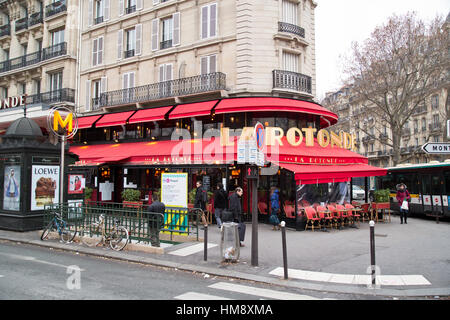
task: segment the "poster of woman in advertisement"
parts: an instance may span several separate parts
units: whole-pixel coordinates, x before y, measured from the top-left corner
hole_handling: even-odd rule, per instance
[[[6,210],[19,211],[20,207],[20,166],[5,166],[4,196],[3,209]]]
[[[83,193],[85,186],[85,180],[84,175],[69,175],[69,189],[68,193],[71,194],[79,194]]]

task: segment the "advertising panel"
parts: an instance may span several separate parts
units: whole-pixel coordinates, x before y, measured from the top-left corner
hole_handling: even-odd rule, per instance
[[[167,206],[177,207],[181,207],[188,208],[188,173],[162,173],[161,182],[161,201]]]
[[[45,205],[54,204],[59,203],[59,190],[60,166],[54,166],[34,165],[32,166],[31,201],[31,210],[43,210]]]
[[[20,195],[21,175],[20,166],[14,165],[7,165],[4,169],[4,184],[3,207],[4,210],[19,211],[20,209]]]
[[[71,194],[81,194],[84,192],[85,184],[85,179],[84,175],[69,175],[69,186],[68,193]]]

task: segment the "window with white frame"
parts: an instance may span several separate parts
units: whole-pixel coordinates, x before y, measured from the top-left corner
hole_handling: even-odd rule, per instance
[[[296,72],[297,74],[299,71],[299,67],[300,55],[294,53],[283,51],[282,58],[282,66],[284,71]]]
[[[433,95],[431,98],[431,103],[432,109],[437,109],[439,105],[439,96],[437,95]]]
[[[49,74],[49,86],[50,90],[48,91],[54,92],[59,90],[62,89],[63,73],[61,70],[60,72],[52,73]]]
[[[137,24],[134,28],[125,30],[122,29],[118,31],[118,38],[117,47],[118,59],[127,58],[132,57],[137,55],[141,55],[142,49],[142,24]]]
[[[58,30],[51,33],[51,45],[54,46],[64,42],[64,29],[60,29],[62,30]]]
[[[205,39],[217,36],[218,21],[217,18],[218,17],[217,12],[217,3],[214,3],[201,7],[201,39]]]
[[[104,52],[104,40],[103,36],[93,40],[92,47],[92,66],[95,66],[103,64]]]
[[[295,3],[291,1],[286,0],[282,0],[282,22],[289,23],[289,24],[298,25],[298,3]]]
[[[214,53],[214,55],[212,55],[201,57],[201,74],[203,75],[211,73],[215,73],[217,68],[216,69],[217,57]]]
[[[152,20],[151,43],[152,51],[155,51],[159,49],[166,49],[171,47],[180,45],[180,13],[178,12],[171,16],[165,17],[161,19],[156,19]]]
[[[135,77],[135,72],[127,72],[129,73],[124,73],[122,77],[122,85],[123,91],[124,97],[123,95],[124,100],[129,100],[131,101],[134,97]]]

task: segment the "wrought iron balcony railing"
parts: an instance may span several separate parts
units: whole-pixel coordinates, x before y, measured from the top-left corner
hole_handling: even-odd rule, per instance
[[[15,31],[17,32],[28,28],[28,17],[26,17],[16,20],[15,25]]]
[[[64,0],[59,0],[61,1],[54,2],[46,6],[46,10],[45,8],[46,13],[45,17],[47,18],[62,12],[67,11],[66,1]]]
[[[284,22],[278,22],[278,31],[281,32],[286,32],[294,34],[299,36],[303,38],[305,38],[305,29],[299,26],[292,24]]]
[[[279,70],[273,70],[273,88],[288,89],[311,94],[312,92],[312,78],[308,76],[299,73],[287,71]]]
[[[0,62],[0,73],[9,71],[25,67],[36,64],[42,61],[67,54],[67,45],[65,42],[43,49],[43,50],[32,53],[15,58]]]
[[[38,12],[31,14],[28,21],[29,25],[29,27],[42,23],[43,23],[43,12],[41,11],[39,12]]]
[[[101,94],[99,102],[98,99],[92,101],[93,105],[93,109],[103,107],[121,105],[154,100],[165,98],[201,93],[211,91],[222,90],[226,89],[226,75],[220,72],[185,78],[157,83],[136,87],[108,92]]]
[[[94,18],[94,24],[100,24],[100,23],[104,22],[104,17],[102,16],[100,17],[98,17]]]
[[[11,28],[10,24],[6,24],[1,26],[0,27],[0,37],[6,36],[11,34]]]
[[[136,11],[136,5],[128,7],[126,9],[126,14],[128,14],[132,13]]]
[[[124,52],[125,58],[129,58],[135,56],[135,51],[133,48],[132,50],[128,50]]]
[[[172,39],[164,41],[163,40],[160,44],[160,49],[164,49],[171,48],[172,46]]]
[[[64,88],[58,90],[32,95],[28,95],[26,99],[26,103],[29,104],[47,103],[49,104],[62,102],[66,102],[75,103],[75,89]]]

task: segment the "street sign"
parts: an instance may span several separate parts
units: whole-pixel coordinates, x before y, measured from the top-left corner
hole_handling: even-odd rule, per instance
[[[265,163],[264,148],[265,138],[264,133],[265,135],[264,127],[261,123],[257,123],[254,128],[253,135],[250,139],[240,139],[237,144],[237,164],[243,164],[247,163],[250,164],[254,164],[262,167]]]
[[[431,154],[450,154],[450,143],[426,143],[426,144],[422,146],[422,150],[426,153]]]
[[[246,178],[249,179],[258,179],[259,175],[259,172],[258,167],[252,166],[248,166],[246,169]]]

